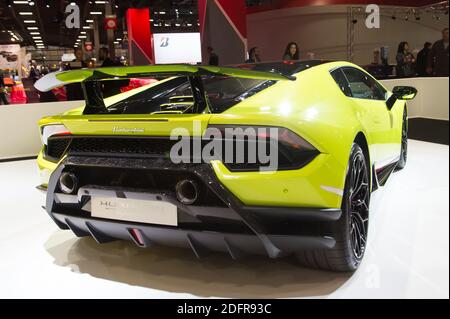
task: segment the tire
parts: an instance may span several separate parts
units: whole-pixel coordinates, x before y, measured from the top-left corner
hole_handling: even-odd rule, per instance
[[[405,109],[403,117],[402,131],[402,135],[401,150],[400,158],[397,164],[396,170],[402,170],[406,166],[408,154],[408,122],[407,113],[406,109]]]
[[[342,215],[338,221],[323,225],[322,229],[326,230],[336,241],[334,248],[326,250],[312,251],[304,251],[297,253],[297,258],[301,264],[313,268],[326,270],[346,272],[355,271],[359,266],[363,258],[365,252],[367,240],[369,216],[370,190],[370,171],[367,158],[359,145],[353,144],[350,157],[342,203]]]

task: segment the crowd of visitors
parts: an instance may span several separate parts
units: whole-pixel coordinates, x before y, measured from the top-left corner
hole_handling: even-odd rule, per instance
[[[398,77],[411,77],[417,75],[423,77],[428,76],[445,77],[449,77],[449,29],[445,28],[442,32],[442,38],[434,43],[428,42],[425,43],[423,49],[417,54],[417,58],[415,58],[410,49],[408,42],[401,42],[399,45],[396,58],[397,62],[397,67],[396,69]]]

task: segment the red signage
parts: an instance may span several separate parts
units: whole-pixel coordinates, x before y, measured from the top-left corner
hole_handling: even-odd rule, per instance
[[[114,15],[109,15],[111,16],[106,16],[104,20],[104,26],[105,30],[116,30],[117,28],[117,17]]]
[[[93,46],[92,42],[85,42],[84,45],[85,51],[89,52],[93,51]]]

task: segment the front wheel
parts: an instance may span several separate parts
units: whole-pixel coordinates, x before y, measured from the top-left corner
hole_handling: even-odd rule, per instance
[[[359,145],[353,143],[348,167],[342,204],[342,214],[339,220],[329,225],[325,225],[324,229],[328,229],[332,236],[336,241],[335,247],[329,250],[315,251],[302,251],[297,254],[298,260],[303,264],[307,266],[326,270],[341,271],[353,271],[358,268],[363,258],[366,249],[368,232],[370,194],[370,172],[367,158]]]

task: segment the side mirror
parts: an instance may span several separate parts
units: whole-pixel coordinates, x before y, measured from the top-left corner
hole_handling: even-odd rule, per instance
[[[393,95],[395,95],[398,100],[411,100],[415,98],[418,92],[416,88],[408,86],[395,86],[393,90]]]
[[[386,102],[388,110],[391,110],[395,104],[396,100],[411,100],[415,98],[418,92],[416,88],[408,86],[397,86],[393,88],[393,93],[390,97]]]

